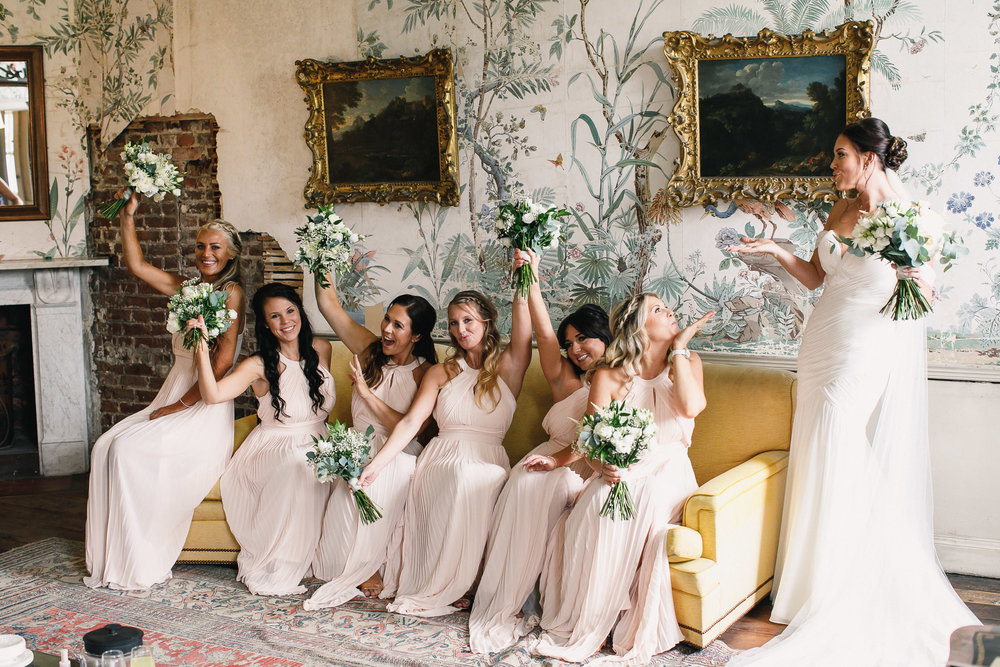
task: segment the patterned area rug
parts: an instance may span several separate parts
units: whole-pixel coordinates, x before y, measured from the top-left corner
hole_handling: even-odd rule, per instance
[[[31,648],[57,654],[60,647],[79,652],[84,633],[111,621],[144,629],[146,644],[154,646],[158,665],[262,665],[278,667],[305,665],[411,665],[415,666],[560,664],[531,657],[523,641],[507,651],[484,658],[468,652],[468,612],[431,619],[420,619],[387,613],[384,601],[355,599],[334,610],[305,612],[300,605],[307,595],[280,597],[255,597],[235,581],[235,567],[200,565],[176,565],[172,581],[148,591],[134,593],[89,589],[80,582],[84,573],[83,544],[54,537],[0,554],[0,631],[23,635]],[[723,666],[735,652],[718,641],[700,652],[684,645],[656,657],[651,664],[663,667]],[[321,583],[310,581],[310,593]]]

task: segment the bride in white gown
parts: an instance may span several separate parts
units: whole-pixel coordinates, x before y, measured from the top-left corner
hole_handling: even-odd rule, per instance
[[[927,425],[926,342],[924,321],[895,321],[879,312],[896,284],[894,267],[874,256],[858,257],[846,252],[836,236],[849,236],[860,214],[887,200],[909,200],[895,171],[906,158],[906,142],[890,134],[884,122],[870,118],[848,125],[836,140],[832,170],[838,190],[856,190],[859,196],[835,203],[810,261],[799,259],[770,240],[743,238],[738,253],[769,253],[809,289],[825,286],[806,327],[798,357],[798,390],[776,571],[771,621],[789,625],[778,637],[733,659],[728,665],[806,666],[940,667],[947,661],[949,634],[958,627],[980,623],[955,593],[939,565],[934,548]],[[906,269],[926,293],[931,291],[932,270]]]

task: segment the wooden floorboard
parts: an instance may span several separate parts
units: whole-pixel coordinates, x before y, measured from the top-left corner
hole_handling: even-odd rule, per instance
[[[0,483],[0,552],[48,537],[58,537],[83,541],[86,516],[87,474],[69,477],[22,479]],[[988,624],[1000,624],[1000,580],[966,575],[949,575],[950,580],[960,596],[981,621]],[[766,598],[720,636],[732,648],[743,649],[759,646],[781,632],[785,626],[769,622],[771,604]]]

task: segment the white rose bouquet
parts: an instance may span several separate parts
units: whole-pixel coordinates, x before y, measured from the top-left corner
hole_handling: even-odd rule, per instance
[[[649,410],[629,407],[620,401],[613,401],[603,408],[596,408],[593,414],[585,415],[581,422],[577,439],[573,446],[575,451],[585,457],[625,469],[639,460],[642,451],[648,448],[655,436],[657,428],[653,421],[653,415]],[[600,516],[609,516],[614,520],[619,516],[624,519],[631,519],[635,514],[635,505],[626,481],[621,481],[612,485],[600,512]]]
[[[151,198],[157,202],[162,201],[167,193],[177,196],[181,194],[180,185],[185,176],[173,164],[167,155],[154,153],[145,140],[138,144],[127,143],[121,155],[128,183],[122,197],[116,199],[102,207],[99,214],[112,221],[134,193],[140,194]]]
[[[539,252],[557,247],[563,235],[559,218],[570,214],[566,209],[542,206],[528,199],[504,202],[499,206],[494,226],[494,231],[501,242],[516,249]],[[514,271],[513,280],[516,296],[527,297],[532,284],[538,281],[531,264],[526,264]]]
[[[322,287],[327,287],[326,274],[332,272],[338,274],[343,273],[351,268],[352,245],[366,239],[363,235],[356,234],[347,227],[340,216],[335,213],[332,206],[319,207],[317,216],[307,216],[308,223],[294,230],[299,244],[293,263],[308,270],[317,276],[317,280]]]
[[[218,335],[227,330],[238,317],[236,310],[226,308],[227,290],[214,290],[211,284],[200,282],[197,278],[183,282],[177,293],[169,299],[168,307],[167,330],[171,333],[177,333],[183,330],[189,319],[197,319],[199,315],[203,317],[208,334],[207,342],[214,340]],[[195,349],[203,336],[201,329],[196,327],[185,332],[184,347],[191,350]]]
[[[922,266],[937,257],[946,272],[955,260],[969,251],[953,233],[945,233],[943,219],[931,210],[927,202],[903,203],[896,201],[886,201],[870,212],[862,214],[849,237],[840,237],[840,241],[848,245],[848,251],[857,256],[877,255],[897,266],[897,286],[889,300],[879,312],[892,315],[893,320],[921,318],[931,311],[931,307],[913,279],[904,276],[905,268]]]
[[[309,464],[314,467],[317,481],[326,482],[338,477],[343,478],[351,488],[362,520],[366,524],[370,524],[382,517],[381,509],[376,505],[362,488],[358,479],[370,459],[370,441],[375,430],[370,425],[364,434],[337,421],[332,424],[327,423],[328,437],[320,440],[313,435],[313,448],[305,454]]]

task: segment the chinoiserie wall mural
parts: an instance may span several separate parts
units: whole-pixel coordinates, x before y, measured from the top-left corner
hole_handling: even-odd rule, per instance
[[[220,126],[219,148],[223,214],[241,228],[269,232],[292,255],[310,159],[301,134],[307,110],[294,80],[294,59],[350,60],[418,55],[437,47],[450,47],[455,58],[462,200],[455,209],[422,203],[342,205],[337,212],[369,238],[361,263],[364,271],[340,282],[342,291],[358,312],[377,307],[402,291],[418,291],[441,309],[458,289],[481,288],[509,312],[509,257],[489,231],[498,205],[506,197],[523,196],[571,208],[566,242],[542,259],[542,285],[555,319],[584,301],[607,305],[636,290],[655,290],[686,319],[710,308],[718,311],[700,344],[704,349],[777,357],[793,357],[814,297],[767,260],[730,254],[725,249],[738,235],[769,235],[806,258],[829,207],[820,203],[735,200],[675,212],[656,197],[678,151],[668,120],[674,101],[674,83],[662,52],[665,29],[750,35],[765,27],[782,32],[817,31],[851,19],[875,21],[877,45],[872,61],[872,110],[910,143],[910,158],[901,174],[915,195],[929,199],[964,237],[972,253],[941,279],[942,295],[930,322],[931,363],[961,367],[1000,365],[1000,179],[997,90],[1000,73],[1000,2],[916,0],[484,0],[300,0],[290,3],[171,0],[2,0],[0,30],[19,42],[46,45],[47,106],[57,130],[49,129],[54,215],[50,224],[4,223],[0,254],[71,253],[80,248],[86,187],[81,128],[96,122],[109,137],[136,115],[171,111],[195,109],[217,116]],[[28,224],[45,232],[29,243],[19,239]],[[11,224],[20,224],[17,244],[11,244]]]
[[[110,141],[137,116],[171,112],[173,82],[172,49],[173,0],[4,0],[0,5],[0,40],[9,45],[36,44],[43,45],[51,218],[47,221],[2,223],[0,235],[0,255],[58,257],[85,254],[86,196],[88,192],[86,130],[91,123],[101,128],[101,136]]]

